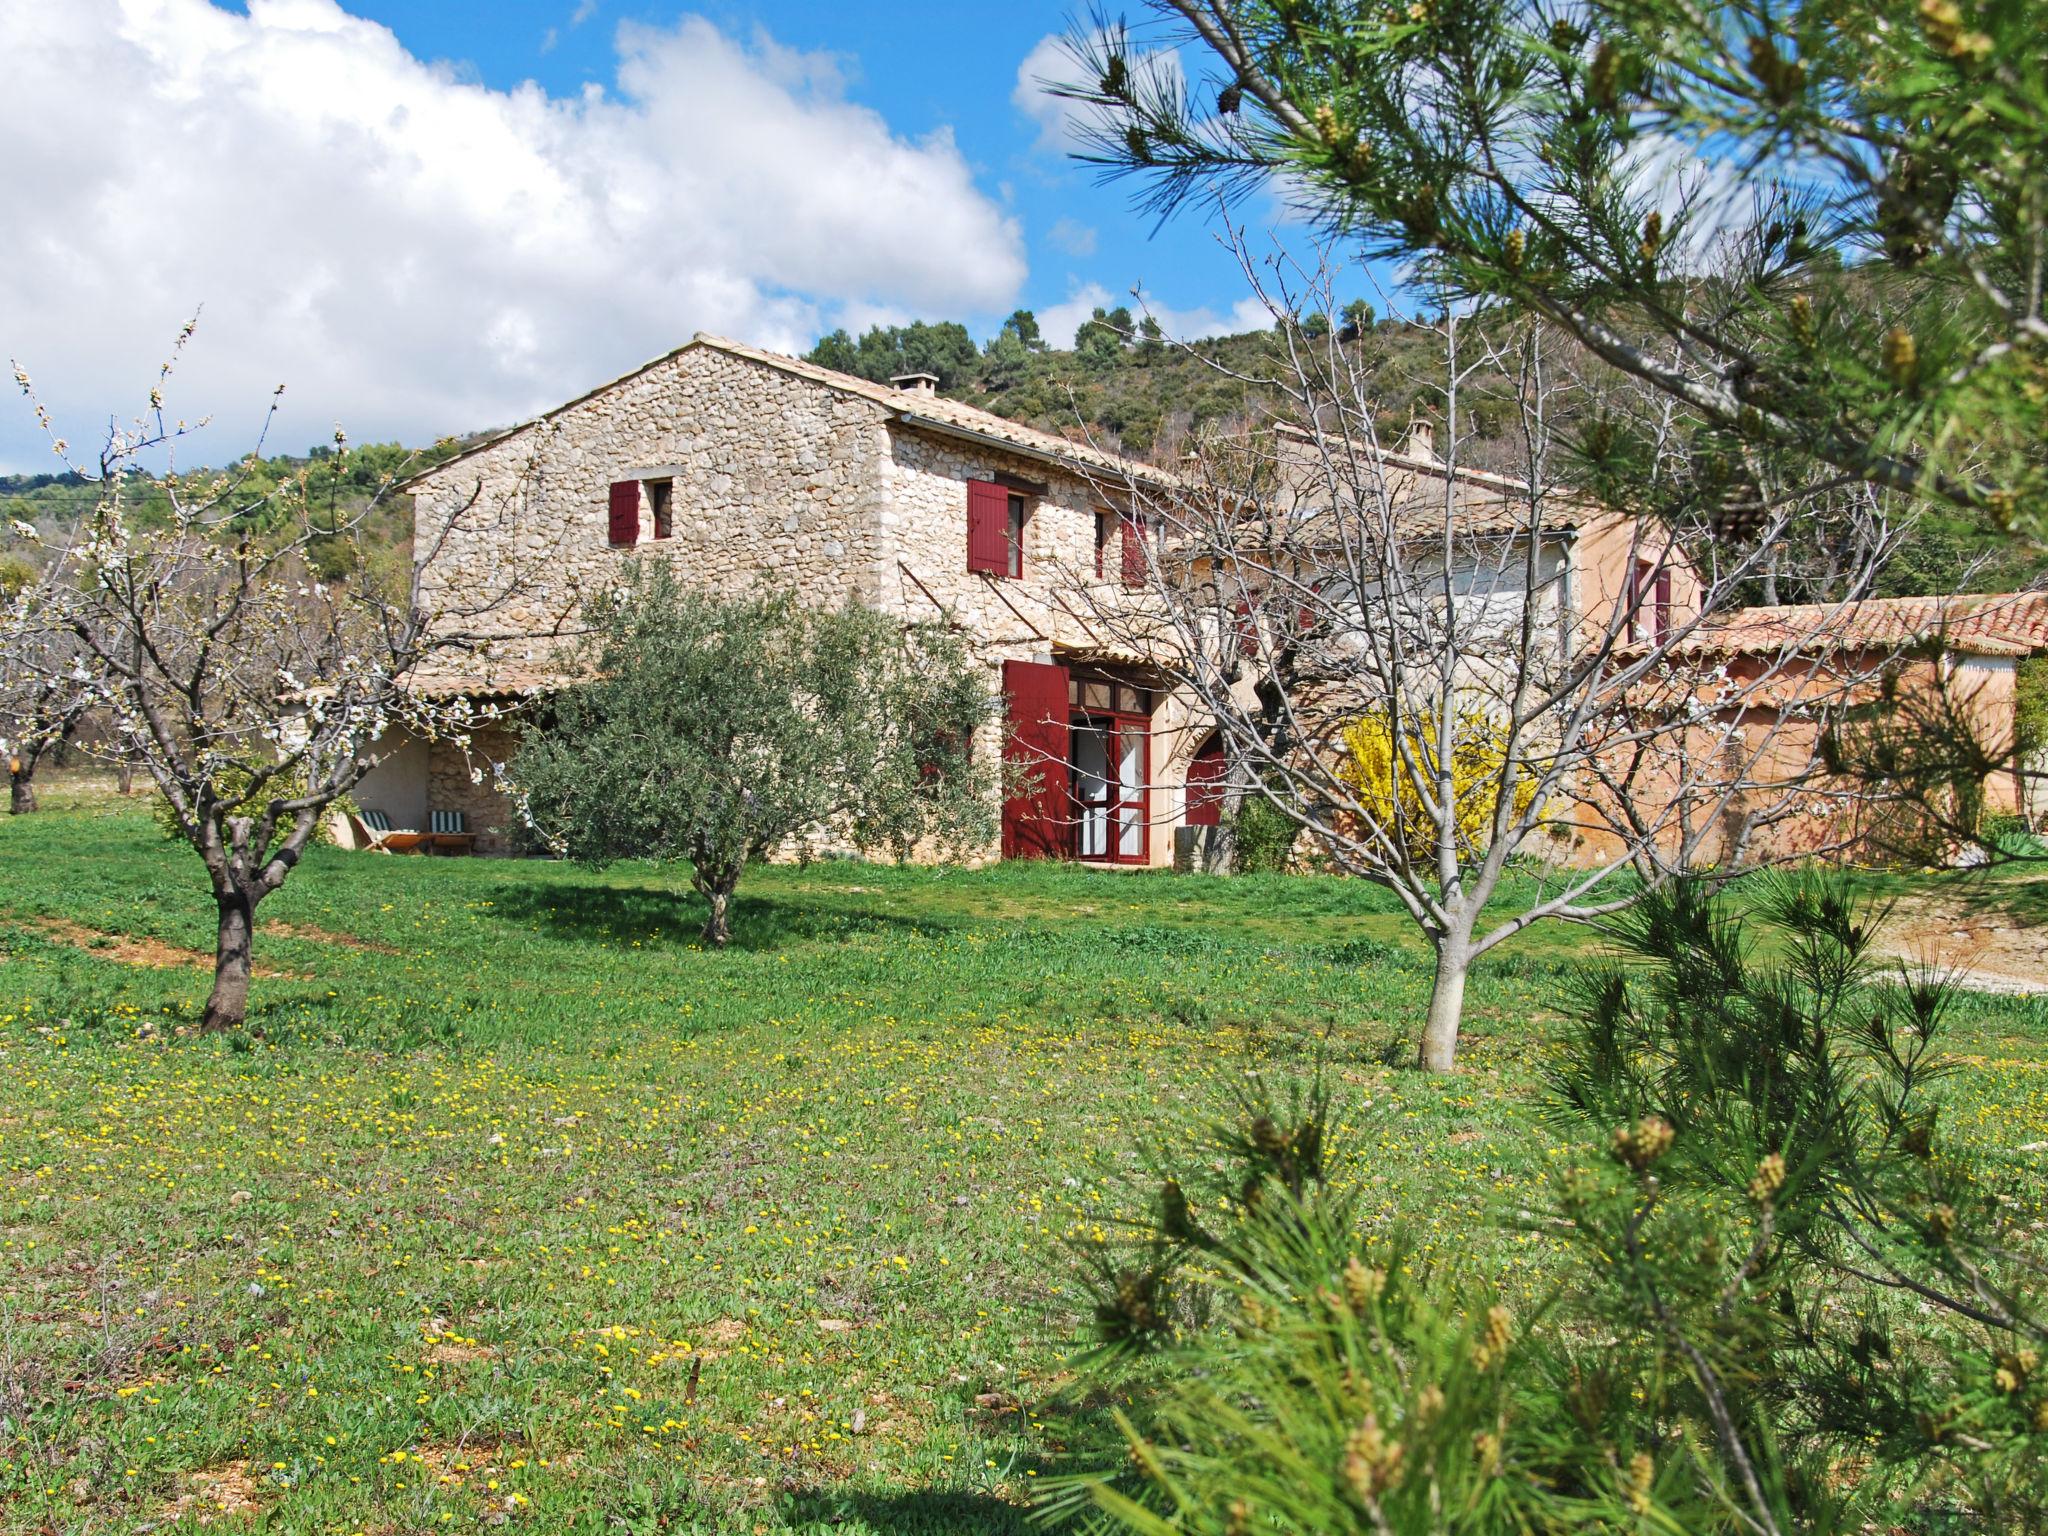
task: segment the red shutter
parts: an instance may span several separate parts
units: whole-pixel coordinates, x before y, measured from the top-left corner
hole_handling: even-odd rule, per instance
[[[1239,654],[1246,659],[1256,659],[1260,651],[1259,631],[1253,608],[1248,599],[1235,604],[1233,623]]]
[[[1190,762],[1186,777],[1184,824],[1191,827],[1219,825],[1228,763],[1220,746],[1212,746],[1205,749]]]
[[[969,570],[1003,575],[1008,572],[1010,562],[1008,535],[1009,493],[1004,487],[990,482],[968,481],[968,505],[967,566]]]
[[[1136,516],[1127,514],[1122,517],[1121,575],[1126,586],[1137,587],[1146,584],[1147,564],[1143,544],[1144,526]]]
[[[1006,761],[1032,780],[1005,799],[1002,817],[1002,849],[1004,858],[1065,857],[1068,848],[1070,780],[1069,680],[1064,666],[1006,660],[1003,675],[1007,706]]]
[[[638,542],[640,518],[640,483],[636,480],[624,480],[610,484],[609,501],[609,543],[615,546],[630,545]]]

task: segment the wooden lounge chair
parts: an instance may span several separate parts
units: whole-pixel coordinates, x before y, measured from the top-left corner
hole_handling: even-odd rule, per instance
[[[441,855],[466,855],[473,852],[475,837],[467,832],[465,813],[460,810],[431,810],[430,815],[430,851]]]
[[[410,830],[393,828],[387,813],[379,809],[363,808],[359,814],[350,818],[352,827],[364,841],[365,846],[375,851],[396,854],[416,852],[427,844],[430,835]]]

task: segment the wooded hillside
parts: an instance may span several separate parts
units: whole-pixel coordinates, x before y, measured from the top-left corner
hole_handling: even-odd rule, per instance
[[[806,356],[807,360],[876,381],[915,371],[936,374],[942,394],[1063,436],[1086,432],[1104,445],[1159,463],[1174,462],[1199,428],[1252,425],[1278,405],[1278,392],[1256,382],[1280,372],[1281,341],[1270,329],[1212,338],[1187,346],[1170,343],[1148,318],[1099,309],[1067,349],[1046,346],[1032,312],[1019,310],[983,345],[958,322],[922,322],[826,335]],[[1949,510],[1926,512],[1914,536],[1885,570],[1883,596],[2025,587],[2048,572],[2048,552]],[[308,505],[328,505],[342,519],[361,512],[390,480],[452,454],[481,433],[414,450],[392,442],[352,448],[338,459],[332,447],[245,461],[231,472],[243,477],[236,492],[254,508],[286,477],[305,477]],[[1359,350],[1380,402],[1379,427],[1387,444],[1398,443],[1412,417],[1431,411],[1443,364],[1438,342],[1426,328],[1398,320],[1376,320],[1368,306],[1354,302],[1343,317],[1340,339]],[[0,476],[0,591],[22,579],[30,552],[11,525],[18,520],[37,525],[47,538],[70,527],[96,498],[93,485],[68,475]],[[1513,473],[1516,462],[1510,401],[1479,386],[1462,396],[1461,463]],[[375,534],[398,558],[410,548],[410,508],[401,497],[374,513]],[[136,488],[136,516],[160,515],[168,504],[159,484]]]

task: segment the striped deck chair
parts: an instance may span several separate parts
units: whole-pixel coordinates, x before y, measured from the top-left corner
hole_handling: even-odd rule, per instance
[[[418,851],[428,842],[427,835],[408,829],[394,829],[387,812],[380,809],[365,808],[351,817],[353,829],[365,846],[371,850],[395,854]]]
[[[446,855],[463,855],[473,852],[475,836],[467,832],[465,812],[459,810],[431,810],[430,815],[430,832],[432,851]]]

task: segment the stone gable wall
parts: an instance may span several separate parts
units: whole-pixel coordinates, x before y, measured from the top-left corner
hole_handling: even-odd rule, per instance
[[[880,407],[710,347],[682,352],[490,447],[427,475],[414,491],[426,600],[445,614],[518,582],[524,589],[473,627],[509,642],[508,654],[545,660],[548,636],[592,594],[614,583],[630,560],[667,558],[694,584],[741,591],[767,577],[811,602],[836,605],[851,594],[879,601],[876,511],[885,438]],[[674,467],[673,538],[654,540],[651,507],[642,493],[641,543],[628,549],[609,545],[608,487],[643,470]],[[438,551],[431,544],[453,517],[455,524]]]
[[[1103,582],[1112,598],[1121,595],[1121,532],[1112,507],[1114,488],[1036,459],[909,424],[896,424],[889,431],[889,452],[883,464],[884,499],[880,516],[883,591],[907,617],[935,618],[941,604],[953,613],[989,672],[990,687],[1000,689],[1003,660],[1053,661],[1055,646],[1086,648],[1101,641],[1079,619],[1089,608],[1072,595],[1076,582]],[[1005,475],[1043,486],[1044,494],[1028,498],[1021,577],[999,577],[967,570],[967,482]],[[1197,746],[1195,725],[1184,701],[1163,696],[1153,719],[1151,862],[1170,864],[1173,827],[1181,815],[1186,763]],[[975,745],[988,762],[999,756],[1005,727],[989,725]],[[1110,513],[1102,579],[1094,576],[1098,512]],[[984,856],[994,858],[1000,845],[991,845]]]

